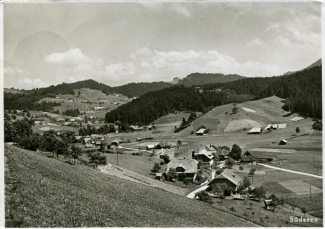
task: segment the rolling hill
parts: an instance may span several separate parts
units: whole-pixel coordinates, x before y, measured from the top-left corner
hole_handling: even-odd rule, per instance
[[[98,171],[82,165],[73,166],[31,151],[23,150],[13,146],[5,145],[5,193],[6,227],[138,227],[250,227],[254,225],[246,221],[218,210],[207,204],[161,190],[104,174]]]
[[[246,130],[245,132],[254,127],[264,127],[269,124],[276,123],[282,123],[287,122],[291,118],[282,116],[288,114],[281,108],[284,104],[282,99],[274,96],[263,99],[254,101],[245,102],[237,105],[236,106],[238,109],[237,113],[233,115],[232,110],[234,106],[233,104],[229,104],[217,107],[195,120],[190,127],[182,131],[177,135],[182,136],[188,136],[192,131],[196,132],[199,127],[203,125],[210,130],[212,134],[220,134],[226,132],[241,131]]]

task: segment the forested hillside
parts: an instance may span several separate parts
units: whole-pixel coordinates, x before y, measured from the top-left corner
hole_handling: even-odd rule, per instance
[[[317,66],[288,75],[279,77],[263,78],[251,78],[220,84],[205,85],[204,88],[208,90],[209,89],[222,87],[230,89],[235,91],[239,94],[248,94],[253,95],[255,99],[262,99],[274,95],[286,99],[284,108],[289,111],[293,112],[297,112],[307,116],[321,118],[322,116],[322,66]]]
[[[129,103],[121,106],[114,110],[106,114],[105,118],[106,122],[113,122],[117,120],[121,121],[123,123],[143,125],[147,124],[162,116],[178,111],[195,111],[206,112],[216,106],[222,105],[227,103],[247,100],[247,96],[236,96],[233,92],[226,90],[217,93],[213,92],[205,91],[201,93],[193,87],[186,87],[182,85],[166,88],[162,90],[148,93]]]
[[[125,85],[114,87],[112,89],[113,92],[122,94],[132,98],[133,97],[138,97],[147,93],[151,91],[161,90],[161,89],[172,86],[172,84],[164,82],[153,82],[151,83],[130,83]]]
[[[216,106],[234,102],[241,102],[250,97],[242,95],[251,95],[253,99],[262,99],[274,95],[286,99],[284,109],[288,110],[292,112],[297,112],[307,116],[322,118],[322,76],[321,65],[289,75],[280,77],[248,78],[230,82],[204,85],[202,94],[192,87],[176,86],[153,92],[147,94],[106,114],[106,122],[113,122],[117,120],[129,124],[147,124],[162,116],[175,111],[200,111],[205,112]],[[215,92],[211,89],[223,88],[223,92]],[[233,91],[238,94],[234,97]]]
[[[223,75],[225,74],[215,73],[192,73],[185,78],[178,81],[178,84],[183,84],[181,85],[188,86],[201,85],[215,83],[223,83],[237,80],[245,78],[245,77],[235,74]]]

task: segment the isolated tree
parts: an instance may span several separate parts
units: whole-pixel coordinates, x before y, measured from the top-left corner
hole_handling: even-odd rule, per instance
[[[75,159],[78,159],[81,154],[82,156],[82,152],[81,148],[78,147],[74,145],[71,147],[70,155],[73,159],[73,163],[75,164]]]
[[[261,198],[265,198],[265,195],[266,191],[264,187],[262,186],[258,187],[256,187],[252,192],[253,195],[260,200]]]
[[[27,111],[27,117],[31,117],[31,115],[29,111]]]
[[[254,168],[252,168],[249,173],[249,174],[252,178],[252,184],[253,182],[253,177],[255,173],[256,169]]]
[[[155,173],[159,172],[160,168],[161,170],[161,165],[160,167],[159,163],[155,163],[151,171],[151,172]]]
[[[253,203],[251,201],[249,204],[251,209],[252,209]]]
[[[304,215],[305,218],[305,214],[307,211],[305,207],[303,207],[302,206],[301,211]]]
[[[93,164],[95,168],[97,168],[99,164],[100,165],[106,165],[107,163],[107,157],[102,155],[98,152],[91,154],[89,159],[89,163]]]
[[[313,126],[313,129],[320,131],[322,130],[322,122],[320,121],[316,121],[315,123],[314,121],[312,128]]]
[[[251,184],[250,180],[248,179],[249,178],[245,176],[243,182],[243,186],[246,188],[250,186]]]
[[[232,109],[232,113],[235,114],[237,114],[238,110],[238,109],[235,105]]]
[[[239,168],[242,172],[243,168],[244,170],[243,166],[239,166]]]
[[[13,120],[17,120],[16,119],[17,116],[14,114],[11,116]]]
[[[219,197],[221,200],[221,204],[225,198],[224,194],[220,194]]]
[[[232,147],[232,149],[229,154],[229,156],[235,160],[239,160],[241,157],[242,150],[241,149],[237,144],[234,144]]]
[[[297,135],[300,131],[300,128],[298,126],[296,129],[296,130]]]
[[[167,175],[168,180],[172,180],[177,178],[177,173],[176,169],[172,168],[170,168],[166,175]]]

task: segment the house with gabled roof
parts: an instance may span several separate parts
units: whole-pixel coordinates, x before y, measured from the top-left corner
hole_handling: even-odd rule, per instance
[[[216,152],[214,151],[207,151],[205,147],[200,149],[196,156],[197,159],[202,161],[202,164],[209,164],[211,166],[213,165],[214,159],[213,161],[214,155],[213,157],[212,152]]]
[[[233,172],[233,170],[229,169],[225,169],[222,173],[216,176],[213,180],[208,183],[209,188],[210,187],[214,185],[220,185],[228,187],[232,187],[236,191],[241,184],[243,179],[241,176]]]
[[[178,174],[181,174],[187,177],[193,178],[193,182],[195,178],[198,170],[198,161],[197,161],[193,159],[184,159],[180,160],[176,159],[173,159],[167,164],[166,173],[168,172],[170,168],[171,168],[175,169]]]

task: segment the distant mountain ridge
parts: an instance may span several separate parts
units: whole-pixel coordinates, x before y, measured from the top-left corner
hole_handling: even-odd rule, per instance
[[[236,74],[232,74],[226,75],[219,73],[192,73],[183,79],[179,79],[177,84],[180,84],[186,86],[202,85],[206,84],[219,83],[223,83],[237,80],[247,78]]]
[[[307,67],[300,70],[301,71],[308,69],[313,67],[322,65],[322,58],[318,60],[312,64]],[[298,71],[290,71],[283,74],[284,75],[288,75],[292,74],[296,72],[300,72]]]

